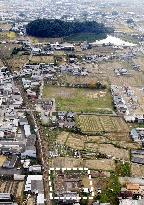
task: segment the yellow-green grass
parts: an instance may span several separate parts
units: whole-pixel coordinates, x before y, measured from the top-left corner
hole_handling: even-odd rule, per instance
[[[87,89],[71,88],[58,87],[44,86],[43,93],[43,97],[46,98],[55,98],[56,102],[57,110],[60,111],[64,111],[83,112],[98,112],[112,110],[112,100],[109,91],[106,91],[105,94],[101,95],[99,91]]]

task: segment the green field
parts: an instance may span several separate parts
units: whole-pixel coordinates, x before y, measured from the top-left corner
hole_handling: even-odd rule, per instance
[[[87,89],[72,88],[56,87],[45,86],[43,90],[43,98],[55,98],[56,102],[56,106],[58,111],[64,111],[83,112],[109,112],[107,111],[111,112],[112,108],[112,101],[110,93],[106,90],[105,93],[106,94],[100,95],[100,91]]]
[[[78,42],[83,41],[94,42],[94,41],[106,38],[106,34],[101,34],[87,33],[79,33],[81,34],[77,34],[66,37],[63,39],[66,41],[72,42],[77,41]]]

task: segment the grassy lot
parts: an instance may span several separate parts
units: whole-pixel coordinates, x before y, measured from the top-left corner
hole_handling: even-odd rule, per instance
[[[41,43],[49,43],[47,42],[53,43],[58,42],[62,42],[62,38],[40,38],[29,36],[29,38],[31,42],[33,45]]]
[[[131,166],[128,162],[124,163],[120,162],[117,162],[116,165],[116,171],[117,175],[123,177],[127,177],[125,176],[130,177],[131,175]]]
[[[13,32],[0,32],[0,40],[4,41],[5,40],[12,40],[16,39],[16,34]]]
[[[105,108],[111,110],[112,108],[112,101],[110,93],[108,91],[101,93],[100,91],[85,89],[69,88],[59,87],[55,87],[45,86],[43,92],[43,97],[46,98],[55,98],[56,100],[57,110],[62,111],[66,110],[65,111],[84,112],[101,112],[101,109],[105,111]]]
[[[117,175],[113,174],[111,174],[111,175],[107,182],[107,186],[106,189],[102,190],[102,193],[96,198],[99,199],[101,203],[106,203],[111,202],[109,203],[113,205],[117,205],[119,204],[117,198],[118,195],[121,189],[121,186]]]
[[[128,133],[129,131],[129,129],[127,125],[123,120],[123,119],[119,117],[108,116],[104,116],[86,115],[79,115],[76,120],[77,122],[77,126],[80,128],[82,132],[86,134],[87,133],[93,134],[94,133],[112,132],[122,132]]]

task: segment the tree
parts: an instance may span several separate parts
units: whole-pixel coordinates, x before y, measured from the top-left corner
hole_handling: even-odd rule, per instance
[[[111,33],[113,30],[104,26],[103,24],[95,22],[96,21],[90,21],[78,22],[80,21],[67,22],[60,20],[54,19],[56,20],[50,19],[38,19],[33,21],[32,21],[26,26],[26,30],[27,34],[32,36],[39,37],[64,37],[69,36],[75,34],[81,33],[85,33],[104,34]]]

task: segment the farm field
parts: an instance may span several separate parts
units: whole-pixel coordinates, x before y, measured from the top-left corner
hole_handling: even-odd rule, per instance
[[[31,60],[30,58],[30,63],[34,64],[45,63],[47,64],[54,63],[54,57],[52,56],[32,56]]]
[[[4,30],[10,30],[11,28],[11,24],[5,23],[0,23],[0,28]]]
[[[4,65],[1,59],[0,60],[0,67],[3,67]]]
[[[11,57],[12,52],[15,47],[17,47],[15,48],[19,47],[19,45],[10,43],[6,44],[0,44],[0,50],[2,54],[5,58],[6,59],[10,59]]]
[[[131,171],[132,177],[139,177],[144,176],[144,166],[139,165],[134,163],[132,163],[131,166]]]
[[[112,99],[110,93],[107,91],[102,91],[104,92],[94,90],[86,89],[69,88],[59,87],[55,87],[45,86],[43,92],[43,98],[55,98],[56,100],[57,110],[60,111],[64,111],[82,112],[80,111],[87,112],[100,112],[101,110],[105,112],[109,111],[110,113],[112,110]]]
[[[77,150],[81,150],[79,151],[85,150],[86,153],[90,153],[92,152],[98,154],[104,155],[108,157],[113,157],[117,159],[125,160],[129,160],[129,147],[127,147],[125,148],[126,145],[124,144],[122,145],[117,142],[118,141],[114,142],[114,143],[107,139],[107,137],[101,136],[85,136],[67,132],[64,131],[60,133],[57,138],[56,141],[58,144],[63,145],[72,149]],[[134,149],[134,144],[133,147]],[[125,143],[124,141],[123,143]],[[136,146],[135,147],[136,149]]]
[[[86,167],[90,169],[96,170],[109,171],[114,171],[115,169],[115,164],[113,160],[109,159],[97,159],[93,160],[85,160],[85,167]]]
[[[0,166],[1,168],[6,159],[6,156],[0,155]]]
[[[43,44],[50,42],[49,43],[61,42],[64,40],[61,38],[41,38],[29,36],[29,39],[33,45],[40,43]]]
[[[127,87],[127,85],[130,86],[142,86],[140,85],[144,84],[144,74],[143,76],[142,72],[136,72],[138,73],[134,73],[130,76],[115,76],[113,75],[109,78],[112,85],[113,84],[120,86],[126,85]]]
[[[87,150],[100,153],[101,154],[106,155],[110,157],[113,157],[117,159],[125,160],[129,160],[129,151],[125,150],[127,149],[118,148],[111,144],[101,144],[87,143],[86,148]]]
[[[7,60],[7,62],[14,72],[15,71],[19,71],[22,67],[23,65],[29,61],[29,56],[27,55],[14,55],[13,57]]]
[[[27,203],[27,205],[35,205],[35,201],[34,197],[31,196],[28,200]]]
[[[90,134],[105,132],[117,132],[128,133],[129,131],[129,129],[127,125],[122,118],[113,116],[106,116],[88,115],[78,115],[76,120],[77,122],[77,127],[79,127],[80,128],[82,133],[86,134],[87,133],[92,133]]]
[[[63,39],[69,42],[81,42],[86,41],[91,42],[102,39],[106,37],[105,34],[99,34],[101,35],[90,33],[82,33],[78,34],[72,35]]]
[[[9,193],[13,194],[16,198],[16,199],[20,200],[21,199],[24,187],[24,182],[14,181],[12,181],[8,180],[10,181],[1,180],[0,183],[0,192],[3,193]]]
[[[81,167],[85,167],[93,170],[97,170],[110,171],[114,171],[115,169],[115,164],[113,160],[109,159],[101,159],[89,160],[85,160],[79,159],[68,157],[56,157],[58,158],[53,158],[51,161],[51,167],[57,167],[64,168],[62,167],[70,168],[77,167],[77,168]]]
[[[7,40],[15,40],[17,36],[16,35],[14,32],[0,32],[0,40],[4,41]]]
[[[108,82],[108,78],[105,74],[103,75],[104,74],[99,75],[97,72],[98,67],[96,64],[92,67],[93,66],[89,66],[88,71],[89,69],[89,73],[90,72],[88,76],[81,76],[83,77],[79,76],[78,78],[74,76],[67,75],[63,75],[60,79],[60,82],[64,83],[62,84],[68,83],[73,85],[78,84],[88,84],[93,85],[97,83],[98,81],[105,85],[109,86]],[[86,67],[85,64],[84,66]],[[94,73],[93,71],[94,69]]]
[[[82,160],[80,159],[78,159],[70,157],[56,157],[58,158],[54,158],[51,160],[50,167],[56,167],[54,168],[58,167],[62,168],[64,167],[68,168],[79,167],[84,167],[84,164]]]

